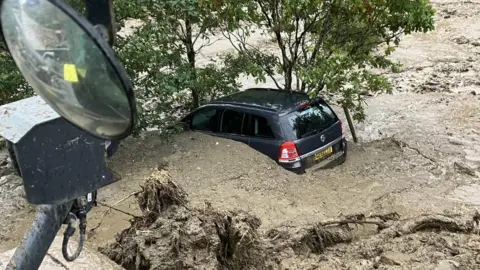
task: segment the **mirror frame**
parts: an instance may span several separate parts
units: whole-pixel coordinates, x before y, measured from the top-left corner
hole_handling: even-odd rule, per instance
[[[80,129],[85,131],[95,137],[107,140],[120,140],[129,136],[132,132],[138,121],[138,111],[132,83],[122,63],[117,58],[112,48],[104,38],[95,30],[93,25],[80,13],[62,0],[39,0],[49,2],[63,12],[79,26],[92,40],[102,53],[108,62],[110,63],[119,79],[122,86],[130,107],[131,122],[129,128],[121,134],[116,136],[101,136],[84,129],[78,125],[65,118],[60,112],[56,111],[63,118],[68,122]],[[3,42],[9,53],[11,55],[10,50],[3,34],[3,28],[0,16],[0,29],[1,41]],[[6,0],[0,0],[0,15],[3,8],[3,2]],[[50,103],[46,100],[34,89],[33,90],[50,106]]]

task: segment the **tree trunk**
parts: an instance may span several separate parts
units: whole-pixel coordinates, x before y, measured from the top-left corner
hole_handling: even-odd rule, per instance
[[[185,22],[186,33],[185,44],[185,45],[187,53],[187,57],[188,61],[189,64],[192,69],[193,76],[192,81],[196,81],[196,70],[195,68],[196,56],[193,42],[192,27],[190,20],[187,15]],[[198,91],[198,89],[191,85],[192,101],[193,109],[199,107],[200,103],[200,97]]]
[[[349,128],[351,132],[354,143],[358,143],[358,139],[356,133],[351,116],[349,112],[347,107],[344,104],[343,108],[349,127]]]
[[[284,90],[288,91],[292,91],[293,89],[293,66],[288,59],[284,59],[284,64],[283,62],[284,69],[283,67],[284,73],[285,83]]]

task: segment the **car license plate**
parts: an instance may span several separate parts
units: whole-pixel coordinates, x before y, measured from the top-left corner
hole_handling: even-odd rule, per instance
[[[330,147],[325,150],[322,151],[315,154],[315,160],[317,160],[321,159],[325,157],[333,152],[333,149],[331,145]]]

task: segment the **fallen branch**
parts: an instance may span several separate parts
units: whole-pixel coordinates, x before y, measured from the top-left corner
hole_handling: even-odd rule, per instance
[[[363,220],[352,220],[347,219],[343,220],[338,220],[323,222],[319,223],[319,226],[327,227],[332,225],[341,226],[352,224],[370,224],[378,226],[378,230],[382,230],[387,228],[390,227],[383,222],[383,221]]]
[[[132,217],[139,217],[139,216],[132,214],[128,212],[107,204],[100,202],[97,203],[100,205],[106,207],[111,207],[111,209]]]
[[[276,252],[280,252],[285,249],[291,248],[297,253],[322,253],[329,247],[342,243],[347,243],[351,242],[355,239],[353,229],[344,225],[355,224],[371,224],[376,225],[378,234],[374,234],[384,241],[390,239],[420,232],[430,232],[447,231],[455,233],[476,234],[480,233],[480,229],[476,227],[480,222],[480,214],[475,214],[472,218],[466,219],[445,215],[438,214],[430,215],[425,214],[414,218],[409,219],[399,220],[399,215],[394,212],[392,213],[366,216],[362,214],[351,215],[352,219],[335,220],[322,222],[308,228],[299,228],[295,230],[291,227],[285,226],[279,229],[272,229],[267,234],[267,238],[270,244],[271,249]],[[374,218],[382,220],[370,220]]]
[[[132,193],[118,201],[113,204],[106,210],[103,213],[99,223],[95,227],[90,230],[92,233],[101,226],[102,223],[107,214],[112,210],[114,206],[126,200],[131,197],[138,195],[141,192],[139,191]]]
[[[405,220],[400,224],[396,228],[402,235],[415,233],[421,231],[428,231],[437,230],[453,232],[460,233],[479,233],[480,231],[475,225],[478,224],[478,219],[476,214],[472,219],[464,221],[460,220],[444,215],[436,214],[438,215],[424,215],[413,219]]]

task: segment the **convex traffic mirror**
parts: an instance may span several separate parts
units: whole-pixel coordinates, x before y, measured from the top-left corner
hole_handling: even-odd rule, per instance
[[[61,0],[1,0],[0,12],[1,28],[4,40],[13,58],[23,75],[36,92],[59,114],[72,124],[88,132],[94,136],[107,140],[122,139],[130,134],[136,119],[136,105],[131,83],[123,67],[115,57],[113,51],[99,31],[95,28],[80,14]]]

